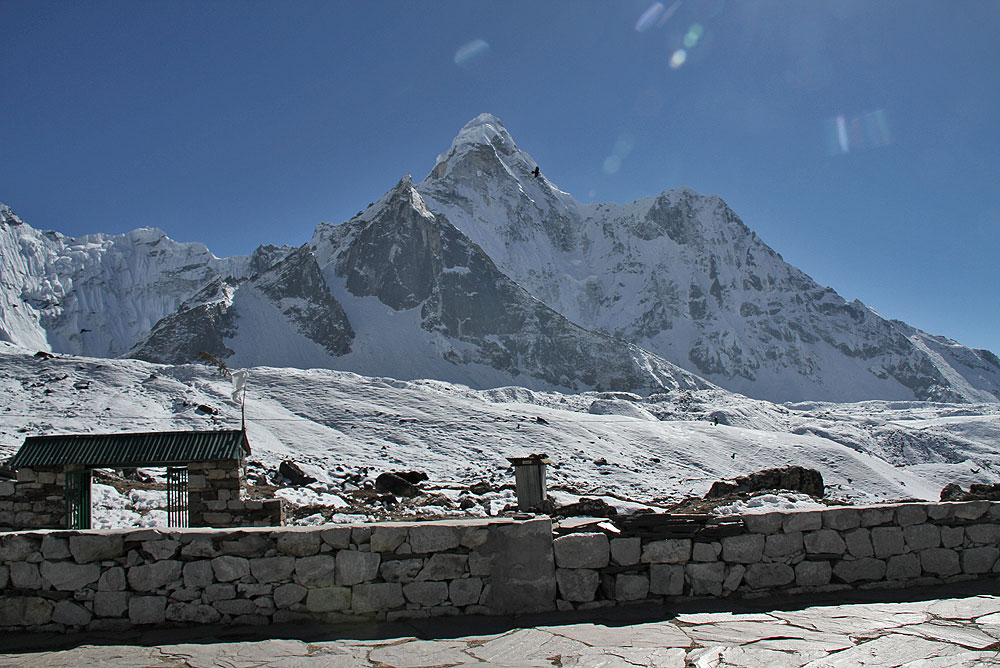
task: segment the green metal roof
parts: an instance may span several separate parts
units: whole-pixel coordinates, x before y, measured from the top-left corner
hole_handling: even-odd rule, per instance
[[[91,467],[114,467],[163,466],[210,460],[237,459],[250,452],[250,446],[244,432],[237,430],[219,431],[194,431],[108,434],[99,435],[85,434],[55,435],[27,437],[23,445],[10,461],[9,466],[14,469],[26,467],[55,467],[67,465],[81,465]]]

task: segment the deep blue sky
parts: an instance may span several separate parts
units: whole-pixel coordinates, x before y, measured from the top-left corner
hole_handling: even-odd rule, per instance
[[[681,185],[723,196],[752,229],[789,261],[849,299],[859,298],[883,314],[1000,354],[1000,2],[735,0],[510,2],[130,2],[0,2],[0,198],[33,226],[75,235],[156,226],[181,241],[200,240],[221,256],[247,252],[260,243],[304,244],[318,221],[343,221],[383,194],[406,172],[421,180],[464,123],[484,110],[496,114],[551,179],[582,201],[629,201]],[[487,43],[465,60],[455,55],[476,39]]]

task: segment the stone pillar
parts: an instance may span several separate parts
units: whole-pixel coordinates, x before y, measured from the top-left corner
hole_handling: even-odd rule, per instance
[[[193,527],[223,527],[234,526],[233,518],[230,507],[230,501],[239,501],[242,465],[242,461],[234,459],[196,462],[189,463],[188,487],[189,525]]]
[[[283,510],[280,498],[264,501],[245,499],[242,483],[244,471],[244,461],[233,459],[188,463],[189,527],[280,526],[283,522]]]

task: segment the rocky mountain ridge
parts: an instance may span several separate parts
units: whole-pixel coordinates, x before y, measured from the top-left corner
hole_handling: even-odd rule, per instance
[[[127,356],[167,363],[189,362],[204,350],[233,366],[258,365],[329,368],[403,379],[432,378],[482,387],[518,385],[540,389],[658,391],[662,389],[721,387],[764,399],[850,401],[872,398],[978,402],[1000,399],[1000,359],[882,317],[859,302],[848,302],[787,263],[751,231],[721,198],[681,188],[628,204],[581,204],[551,182],[494,116],[483,114],[465,126],[422,183],[402,180],[378,202],[345,224],[319,224],[310,243],[297,249],[262,245],[250,256],[219,259],[200,244],[177,244],[155,229],[77,238],[33,229],[0,204],[0,338],[29,348],[105,357]]]
[[[779,402],[807,397],[832,401],[854,401],[870,398],[952,401],[995,401],[1000,394],[1000,364],[995,356],[881,317],[859,301],[849,302],[786,262],[743,223],[721,198],[680,188],[628,204],[580,204],[548,180],[528,153],[520,150],[498,119],[485,113],[466,125],[418,188],[432,211],[443,213],[489,254],[503,272],[578,325],[628,340],[726,388]]]

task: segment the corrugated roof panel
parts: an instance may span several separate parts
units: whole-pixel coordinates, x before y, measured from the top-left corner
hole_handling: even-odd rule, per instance
[[[236,459],[250,452],[249,444],[243,432],[238,430],[194,431],[108,434],[100,435],[81,434],[28,437],[9,464],[13,468],[59,466],[73,464],[95,467],[124,467],[165,465],[219,459]]]

